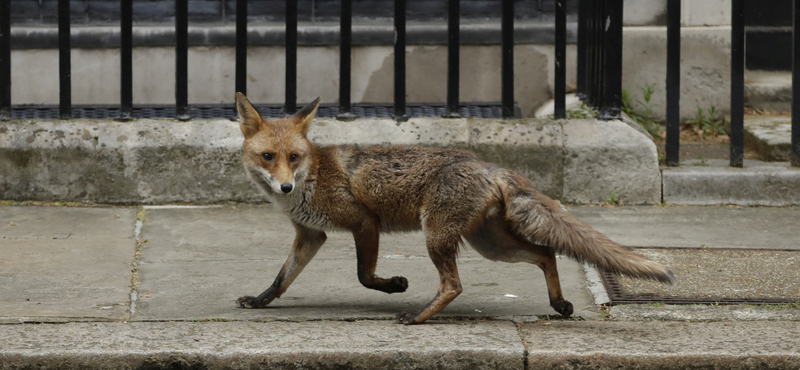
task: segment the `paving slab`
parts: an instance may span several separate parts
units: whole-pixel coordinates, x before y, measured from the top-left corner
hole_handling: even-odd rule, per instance
[[[223,322],[93,323],[73,323],[61,325],[0,325],[0,369],[19,369],[249,369],[258,368],[281,369],[395,369],[425,368],[446,369],[522,369],[524,365],[524,348],[515,324],[501,321],[462,321],[450,322],[433,320],[429,325],[404,326],[389,321],[325,322]]]
[[[792,99],[792,76],[790,71],[746,71],[745,78],[744,92],[745,104],[755,109],[777,112],[790,112]]]
[[[626,322],[598,321],[584,322],[554,321],[525,324],[520,329],[526,344],[528,360],[528,369],[619,369],[624,368],[655,369],[797,369],[800,365],[800,325],[788,325],[782,322],[715,322],[711,323],[663,322]]]
[[[800,306],[796,305],[772,306],[736,305],[665,305],[643,304],[626,304],[610,307],[608,316],[615,321],[679,321],[683,322],[748,321],[784,321],[786,325],[800,325]]]
[[[0,322],[95,320],[119,320],[127,317],[131,290],[131,270],[136,244],[132,234],[137,210],[133,208],[84,208],[1,206],[0,214]]]
[[[668,285],[622,276],[616,278],[619,298],[625,301],[640,300],[700,302],[718,303],[737,302],[778,302],[791,303],[800,302],[800,252],[787,250],[690,248],[686,249],[651,248],[637,248],[636,252],[650,259],[670,267],[678,280],[676,284]]]
[[[438,287],[438,275],[426,252],[422,233],[382,235],[378,274],[385,277],[400,275],[409,278],[409,290],[400,294],[388,294],[364,288],[357,280],[355,250],[351,234],[331,232],[326,243],[285,294],[265,309],[249,310],[236,308],[234,302],[239,296],[259,294],[270,285],[288,255],[294,236],[294,230],[287,218],[271,206],[241,205],[202,209],[147,209],[140,237],[148,240],[142,246],[137,264],[138,284],[135,320],[181,320],[200,319],[281,320],[391,318],[399,312],[419,309],[433,297]],[[459,271],[465,291],[439,315],[477,318],[557,314],[549,305],[543,273],[535,266],[527,264],[508,264],[486,260],[467,247],[459,256]],[[587,287],[583,266],[574,261],[560,257],[558,261],[564,296],[573,303],[577,315],[589,318],[599,317]]]
[[[657,206],[634,207],[630,206],[614,207],[580,206],[569,206],[568,210],[586,223],[620,244],[631,246],[697,247],[704,245],[708,247],[741,248],[800,249],[800,230],[797,226],[800,219],[800,207],[739,207]]]

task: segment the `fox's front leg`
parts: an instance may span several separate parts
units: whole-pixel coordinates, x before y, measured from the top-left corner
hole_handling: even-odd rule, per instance
[[[297,233],[293,246],[289,256],[271,286],[257,297],[249,296],[240,297],[237,301],[237,305],[242,308],[261,308],[265,307],[273,300],[279,297],[284,293],[306,265],[315,255],[326,239],[326,235],[324,232],[311,229],[299,225],[295,225]]]
[[[360,226],[353,231],[355,241],[357,257],[357,268],[359,281],[365,287],[389,293],[405,292],[408,286],[408,282],[406,278],[401,276],[395,276],[389,279],[386,279],[375,276],[375,271],[379,253],[379,240],[380,228],[378,222],[371,219],[366,219]]]

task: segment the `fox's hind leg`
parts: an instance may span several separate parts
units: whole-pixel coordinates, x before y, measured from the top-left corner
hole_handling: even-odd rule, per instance
[[[551,307],[563,316],[569,318],[573,312],[573,305],[563,297],[558,274],[555,253],[552,248],[544,246],[527,243],[534,257],[531,262],[541,268],[544,273],[548,290],[550,303]]]
[[[484,225],[466,238],[470,245],[486,258],[497,261],[510,262],[528,262],[541,268],[544,273],[548,290],[549,299],[551,307],[566,318],[573,314],[573,305],[564,299],[560,284],[554,250],[549,247],[533,244],[515,236],[505,228],[505,224],[500,216],[491,216],[486,219]]]
[[[397,315],[398,322],[404,324],[420,324],[428,319],[443,309],[462,292],[462,288],[457,269],[456,261],[457,251],[459,246],[460,236],[441,238],[437,238],[438,235],[426,235],[426,242],[431,259],[438,271],[440,279],[439,288],[436,295],[427,305],[417,312],[405,312]]]
[[[379,235],[380,231],[379,226],[376,222],[370,219],[366,219],[359,228],[353,231],[355,241],[357,257],[357,267],[359,282],[365,287],[389,293],[405,292],[408,286],[408,282],[406,278],[401,276],[395,276],[389,279],[380,278],[375,275],[375,271],[379,253]]]

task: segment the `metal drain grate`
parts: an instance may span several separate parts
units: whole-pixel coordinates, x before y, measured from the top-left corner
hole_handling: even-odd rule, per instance
[[[120,106],[72,106],[72,116],[76,119],[115,119],[120,117]],[[219,105],[189,105],[189,113],[192,118],[201,119],[228,119],[236,115],[233,105]],[[12,111],[12,119],[59,119],[59,106],[13,106]],[[459,114],[466,118],[502,118],[502,108],[500,103],[473,103],[460,106]],[[354,104],[351,111],[356,117],[371,118],[393,118],[393,106],[389,104]],[[133,118],[175,118],[175,106],[134,106],[132,112]],[[406,109],[406,115],[410,117],[436,117],[447,114],[446,105],[442,104],[409,104]],[[282,105],[255,105],[262,115],[269,118],[283,117]],[[336,117],[339,113],[338,106],[332,105],[323,105],[318,109],[317,117]],[[520,118],[519,107],[515,105],[516,116]]]
[[[711,248],[634,247],[635,252],[669,267],[677,276],[677,284],[671,285],[614,275],[601,269],[600,274],[612,305],[626,303],[706,304],[784,304],[800,302],[800,250],[754,249]]]

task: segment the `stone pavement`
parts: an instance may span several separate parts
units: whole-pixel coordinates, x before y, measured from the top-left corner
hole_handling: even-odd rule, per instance
[[[503,369],[574,368],[800,368],[800,309],[788,308],[630,305],[613,307],[610,312],[597,307],[583,265],[562,257],[557,261],[565,297],[573,303],[580,321],[555,319],[547,301],[543,274],[535,266],[487,261],[468,248],[458,258],[464,292],[436,318],[421,326],[400,326],[391,319],[397,312],[419,308],[434,295],[438,278],[418,233],[383,235],[377,273],[382,276],[404,275],[410,280],[408,292],[389,295],[363,288],[357,281],[354,247],[350,235],[335,233],[285,294],[265,310],[236,309],[234,302],[240,295],[261,293],[271,282],[287,255],[295,232],[285,217],[268,205],[229,204],[197,207],[47,207],[14,205],[0,208],[0,369],[44,368],[190,369],[243,368],[315,369],[364,368],[488,368]],[[799,208],[683,207],[588,207],[569,207],[573,214],[624,245],[800,249]]]

